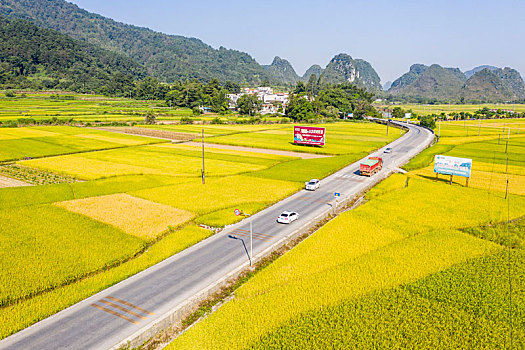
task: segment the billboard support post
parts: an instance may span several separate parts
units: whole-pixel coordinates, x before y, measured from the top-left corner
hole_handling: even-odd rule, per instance
[[[449,185],[451,185],[453,180],[453,176],[454,175],[450,174],[450,180]]]

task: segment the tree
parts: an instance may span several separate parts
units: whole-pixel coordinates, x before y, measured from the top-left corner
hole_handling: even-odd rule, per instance
[[[223,86],[226,91],[231,94],[235,94],[240,93],[240,85],[237,83],[230,81],[226,81]]]
[[[286,115],[292,119],[296,121],[307,121],[315,119],[314,107],[311,102],[307,99],[301,96],[295,95],[291,95],[290,97],[288,106],[286,110]]]
[[[427,116],[429,115],[420,117],[420,125],[428,128],[433,129],[436,127],[436,123],[434,118],[431,116]]]
[[[156,123],[156,116],[152,113],[154,112],[148,111],[146,115],[145,116],[145,123],[149,125],[157,124]]]
[[[392,116],[395,118],[404,118],[404,112],[402,108],[398,107],[394,107],[392,112]]]
[[[294,91],[294,94],[299,94],[304,93],[306,92],[306,88],[305,84],[301,81],[299,81],[298,83],[297,81],[296,87]]]
[[[307,92],[309,96],[317,96],[318,92],[319,94],[319,89],[318,80],[315,74],[311,74],[311,75],[308,82],[306,86],[306,92]]]
[[[262,101],[259,100],[256,95],[244,94],[246,95],[241,96],[237,101],[237,107],[240,113],[245,115],[254,116],[259,110],[262,106]]]

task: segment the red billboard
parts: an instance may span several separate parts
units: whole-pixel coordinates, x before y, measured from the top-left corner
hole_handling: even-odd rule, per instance
[[[316,145],[325,146],[325,128],[315,127],[295,126],[294,129],[294,144]]]

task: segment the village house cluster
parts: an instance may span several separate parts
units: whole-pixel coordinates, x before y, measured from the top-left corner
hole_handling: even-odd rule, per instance
[[[288,102],[289,94],[287,93],[275,93],[271,87],[259,87],[255,88],[245,88],[243,92],[236,94],[228,94],[229,104],[230,109],[235,109],[237,106],[237,102],[240,97],[247,94],[252,95],[256,95],[258,99],[264,102],[259,112],[262,114],[269,114],[278,113],[279,106],[282,106],[282,112],[284,113],[285,108]]]

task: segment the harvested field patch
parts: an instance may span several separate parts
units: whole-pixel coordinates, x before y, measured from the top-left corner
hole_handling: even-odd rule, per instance
[[[131,196],[127,194],[121,193],[55,203],[55,205],[66,209],[72,212],[78,213],[118,228],[127,233],[143,239],[153,239],[159,234],[167,230],[169,226],[178,226],[190,220],[194,217],[193,213],[161,204],[156,203],[143,199]]]
[[[2,176],[0,174],[0,188],[13,187],[29,186],[31,185],[26,182],[25,182],[8,177]]]

